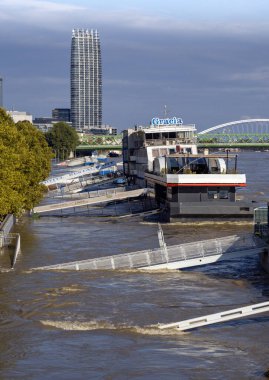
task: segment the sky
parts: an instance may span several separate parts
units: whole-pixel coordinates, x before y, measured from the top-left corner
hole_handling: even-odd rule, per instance
[[[0,75],[3,79],[3,89],[4,107],[8,110],[26,111],[36,117],[50,117],[53,108],[70,108],[70,53],[72,29],[97,29],[100,35],[103,76],[103,122],[121,130],[138,125],[147,125],[153,117],[181,117],[186,124],[196,124],[198,131],[226,122],[248,118],[269,118],[269,0],[83,0],[0,0]]]

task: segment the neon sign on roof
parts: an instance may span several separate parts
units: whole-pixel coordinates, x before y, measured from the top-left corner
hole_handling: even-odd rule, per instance
[[[167,118],[163,119],[157,118],[152,118],[151,123],[151,125],[156,126],[173,125],[182,125],[183,123],[183,122],[182,118],[172,117],[174,118]]]

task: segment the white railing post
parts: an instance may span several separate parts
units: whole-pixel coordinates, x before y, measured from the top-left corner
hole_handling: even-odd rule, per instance
[[[167,248],[166,244],[164,240],[163,229],[162,231],[161,225],[162,224],[158,223],[159,231],[158,229],[158,234],[159,244],[161,249],[163,253],[167,263],[169,262],[169,260]]]

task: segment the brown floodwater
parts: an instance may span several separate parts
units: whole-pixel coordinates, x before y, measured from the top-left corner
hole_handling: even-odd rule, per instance
[[[22,250],[14,271],[0,273],[0,379],[103,379],[108,380],[135,379],[222,379],[261,379],[269,366],[269,313],[203,327],[183,334],[172,329],[167,331],[157,329],[158,323],[168,323],[269,300],[269,275],[263,271],[256,256],[236,259],[183,271],[164,271],[155,273],[134,271],[34,271],[30,268],[53,264],[158,247],[157,224],[139,219],[120,219],[83,215],[71,215],[64,218],[46,216],[36,219],[25,217],[20,220],[14,229],[21,234]],[[223,222],[218,224],[188,224],[178,223],[162,225],[167,245],[251,232],[253,224],[244,222],[233,224]],[[239,153],[239,167],[247,176],[248,188],[239,192],[241,196],[263,202],[269,199],[269,152]]]

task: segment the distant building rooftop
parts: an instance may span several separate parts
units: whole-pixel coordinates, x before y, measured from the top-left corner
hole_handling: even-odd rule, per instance
[[[30,121],[28,122],[32,123],[33,119],[32,115],[27,113],[28,112],[22,111],[7,111],[7,114],[11,116],[14,122],[16,123],[20,121]]]

